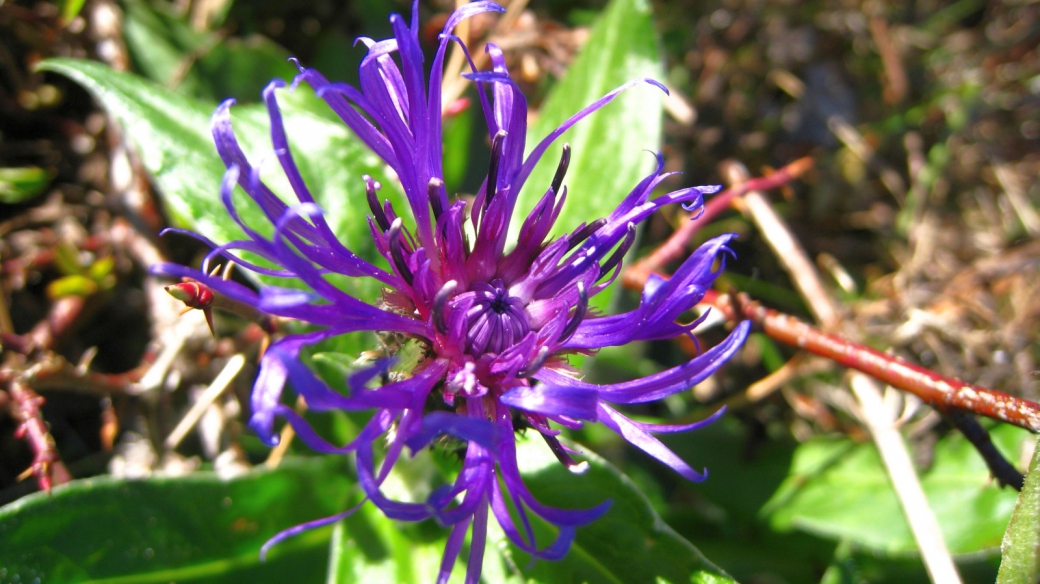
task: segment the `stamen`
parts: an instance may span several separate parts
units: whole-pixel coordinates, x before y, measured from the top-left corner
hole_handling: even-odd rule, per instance
[[[492,200],[497,192],[497,187],[498,173],[503,151],[504,140],[507,135],[506,130],[501,130],[495,134],[492,140],[489,170],[487,178],[486,194],[485,199],[485,208],[489,207]]]
[[[391,201],[388,199],[384,200],[382,207],[383,212],[389,223],[392,223],[398,216],[392,205]]]
[[[442,287],[437,293],[434,298],[432,313],[434,326],[437,331],[443,335],[448,335],[449,329],[445,312],[447,302],[458,286],[456,280],[450,280],[442,286]]]
[[[551,184],[551,188],[555,194],[559,194],[561,186],[569,166],[571,155],[571,148],[568,142],[563,145],[563,150],[559,164]]]
[[[576,331],[583,319],[588,309],[588,296],[583,284],[580,281],[577,285],[579,296],[579,300],[574,313],[566,326],[559,339],[558,343],[565,343]]]
[[[562,464],[569,468],[569,469],[578,465],[569,454],[557,438],[553,436],[542,434],[542,436],[552,452]]]
[[[385,233],[390,227],[390,223],[382,209],[375,191],[382,187],[367,174],[362,177],[366,184],[366,193],[368,204],[379,227]]]
[[[433,217],[435,221],[442,215],[444,211],[443,202],[441,197],[444,190],[444,182],[440,179],[435,177],[430,179],[428,185],[428,196],[433,213]],[[446,193],[444,198],[446,199]]]
[[[539,348],[539,349],[534,359],[517,373],[517,377],[530,377],[539,371],[545,363],[549,356],[549,349],[546,345]]]
[[[392,259],[399,274],[410,287],[413,283],[413,275],[407,264],[402,248],[401,238],[400,237],[403,223],[401,218],[396,218],[393,223],[389,226],[388,239],[388,243]]]
[[[607,218],[600,218],[588,224],[579,231],[571,236],[568,241],[568,251],[569,251],[590,237],[594,232],[598,230],[607,223]]]
[[[628,223],[628,231],[624,240],[605,263],[601,264],[600,273],[597,279],[601,279],[607,274],[611,272],[621,261],[634,242],[636,233],[635,225],[632,223]]]

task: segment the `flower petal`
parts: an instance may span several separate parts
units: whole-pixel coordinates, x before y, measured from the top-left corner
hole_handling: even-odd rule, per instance
[[[624,437],[627,441],[656,459],[670,467],[682,476],[693,482],[701,482],[707,478],[707,469],[702,473],[697,472],[663,444],[630,420],[605,404],[600,404],[599,409],[601,421],[609,428]]]
[[[734,353],[741,347],[750,329],[750,322],[745,321],[738,324],[723,342],[688,362],[659,373],[631,381],[607,385],[596,385],[572,379],[549,369],[543,369],[534,377],[551,387],[560,386],[594,389],[598,390],[601,401],[628,404],[655,401],[676,393],[687,390],[708,377],[731,358]]]
[[[539,385],[535,387],[520,387],[510,390],[501,396],[500,401],[509,406],[523,411],[551,415],[562,415],[577,419],[596,421],[596,409],[599,400],[597,391],[592,389]]]
[[[448,435],[467,442],[478,444],[491,452],[496,452],[500,439],[498,428],[493,424],[485,420],[468,417],[449,412],[437,411],[425,415],[422,420],[422,429],[407,440],[406,445],[414,452],[423,448],[435,438],[442,435]]]

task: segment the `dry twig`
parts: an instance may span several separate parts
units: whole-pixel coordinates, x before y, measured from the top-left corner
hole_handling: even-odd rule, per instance
[[[232,357],[214,380],[203,393],[166,439],[165,445],[168,450],[173,450],[202,417],[206,410],[227,388],[242,369],[245,363],[245,357],[239,353]]]

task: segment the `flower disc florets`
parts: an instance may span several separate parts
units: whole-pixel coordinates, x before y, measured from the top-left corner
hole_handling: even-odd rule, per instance
[[[251,427],[269,444],[277,443],[274,420],[283,416],[312,448],[325,453],[355,453],[359,483],[367,498],[389,517],[410,522],[431,518],[452,527],[438,580],[448,579],[467,532],[471,532],[467,583],[479,578],[489,511],[513,543],[536,558],[559,559],[567,550],[578,527],[606,513],[609,501],[587,510],[564,510],[543,506],[526,489],[517,467],[515,433],[518,424],[536,430],[565,465],[574,463],[557,437],[560,427],[576,428],[587,422],[600,422],[691,481],[705,478],[650,434],[692,430],[718,417],[681,427],[633,422],[609,405],[649,402],[682,392],[709,376],[739,348],[748,331],[747,324],[738,325],[725,341],[687,363],[641,379],[601,386],[581,381],[567,361],[568,354],[589,354],[603,347],[688,334],[694,325],[676,322],[709,289],[732,236],[715,237],[697,249],[668,280],[651,277],[635,310],[612,316],[592,315],[588,300],[612,284],[634,239],[636,226],[662,206],[678,203],[693,210],[714,187],[693,187],[649,199],[664,177],[661,164],[632,190],[609,216],[593,220],[556,239],[549,237],[567,196],[564,182],[571,151],[563,144],[557,173],[509,246],[507,240],[518,194],[536,164],[563,132],[634,85],[657,82],[643,78],[627,83],[583,109],[546,137],[524,158],[527,110],[525,98],[510,79],[501,50],[488,43],[491,70],[470,72],[493,143],[487,178],[471,204],[449,198],[442,179],[440,71],[455,25],[475,13],[503,10],[492,2],[475,2],[458,9],[447,21],[426,80],[418,37],[417,4],[409,26],[398,14],[391,18],[395,37],[380,41],[360,39],[369,50],[360,67],[360,88],[330,82],[313,69],[302,68],[294,84],[306,82],[396,174],[409,205],[403,214],[379,197],[380,184],[363,176],[373,240],[388,269],[362,259],[337,240],[295,166],[274,90],[285,85],[277,79],[265,90],[275,156],[300,202],[288,207],[265,185],[240,148],[231,125],[228,100],[213,115],[212,129],[218,151],[228,168],[220,191],[226,207],[250,238],[214,247],[211,257],[223,255],[260,274],[302,280],[313,292],[266,286],[258,292],[200,271],[166,263],[154,269],[159,273],[192,278],[229,299],[271,314],[315,324],[319,330],[277,339],[264,355],[252,396]],[[370,388],[386,364],[356,372],[341,390],[330,388],[299,360],[301,348],[326,338],[354,331],[374,331],[419,340],[427,352],[410,374]],[[384,496],[381,486],[405,447],[415,452],[445,434],[465,444],[459,477],[421,503],[398,502]],[[281,398],[287,380],[312,410],[363,410],[373,414],[353,442],[339,447],[325,441]],[[240,220],[230,196],[237,184],[259,205],[275,228],[268,239]],[[383,301],[373,306],[338,289],[325,278],[329,274],[376,279],[384,288]],[[558,526],[557,540],[546,545],[537,543],[528,516],[529,511]],[[354,510],[279,533],[268,546],[302,530],[337,521]],[[278,268],[263,267],[231,254],[236,249],[260,256]],[[376,465],[374,445],[386,436],[387,446],[381,463]]]

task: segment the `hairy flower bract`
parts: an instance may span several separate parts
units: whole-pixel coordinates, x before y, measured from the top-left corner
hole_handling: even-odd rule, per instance
[[[360,88],[328,81],[317,70],[302,68],[294,83],[308,83],[352,131],[396,173],[409,208],[401,211],[379,197],[381,186],[370,177],[358,177],[370,210],[370,231],[385,268],[360,258],[337,239],[295,165],[274,91],[285,84],[275,79],[264,92],[275,156],[299,201],[288,206],[266,186],[236,140],[227,101],[213,114],[212,133],[227,170],[221,189],[222,201],[249,238],[215,246],[207,260],[223,255],[259,274],[303,281],[312,291],[261,285],[260,291],[172,263],[155,267],[155,272],[197,280],[224,297],[267,313],[318,325],[317,331],[280,337],[264,354],[251,400],[251,426],[267,444],[276,444],[275,419],[284,417],[308,445],[323,453],[354,453],[364,497],[393,519],[412,522],[432,518],[451,528],[438,579],[446,581],[469,533],[468,583],[479,579],[490,513],[515,545],[538,559],[559,560],[571,546],[576,528],[606,513],[610,501],[580,511],[543,506],[526,488],[517,466],[515,432],[526,427],[538,432],[563,464],[574,465],[568,449],[557,438],[561,429],[598,421],[691,481],[705,477],[664,447],[651,433],[690,431],[718,417],[683,426],[651,425],[630,420],[612,406],[655,401],[688,389],[710,375],[739,348],[748,331],[742,323],[720,344],[684,364],[641,379],[605,385],[583,382],[568,361],[568,355],[593,353],[599,348],[688,334],[696,323],[680,324],[677,319],[699,301],[712,282],[732,236],[715,237],[697,249],[668,280],[651,276],[635,310],[611,316],[594,315],[588,300],[604,291],[619,273],[638,224],[664,205],[681,204],[692,211],[714,187],[693,187],[649,198],[664,176],[661,161],[605,218],[592,218],[566,236],[549,238],[568,193],[563,185],[570,155],[569,146],[555,147],[561,159],[554,179],[523,223],[515,242],[506,241],[518,194],[536,164],[566,130],[635,84],[662,85],[648,78],[631,81],[590,104],[544,138],[524,158],[527,110],[525,98],[509,76],[501,49],[488,43],[491,69],[466,74],[479,87],[479,101],[491,138],[491,160],[486,180],[470,204],[449,197],[442,176],[441,69],[456,24],[477,13],[503,10],[492,2],[474,2],[452,13],[443,29],[427,79],[419,46],[417,4],[408,25],[400,15],[392,16],[393,39],[359,39],[369,49],[360,67]],[[424,353],[412,372],[376,383],[386,368],[385,361],[351,375],[343,392],[331,388],[299,360],[302,348],[327,338],[356,331],[374,331],[417,340]],[[406,447],[414,453],[444,435],[464,445],[458,477],[420,503],[396,501],[383,494],[382,484]],[[371,418],[352,442],[340,447],[326,442],[282,398],[287,382],[312,410],[371,411]],[[329,283],[329,274],[376,279],[385,290],[378,306],[363,302]],[[237,184],[258,204],[275,229],[268,238],[241,221],[231,198]],[[536,543],[529,513],[559,526],[556,541]],[[289,529],[267,544],[346,516],[350,511]],[[264,258],[273,268],[245,260],[240,251]],[[377,465],[375,444],[385,440],[385,454]]]

